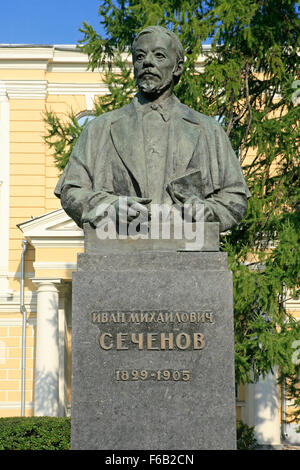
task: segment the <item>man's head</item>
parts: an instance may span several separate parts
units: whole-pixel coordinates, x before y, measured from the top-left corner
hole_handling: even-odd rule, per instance
[[[156,26],[151,26],[142,30],[135,39],[132,46],[135,79],[138,87],[143,93],[151,95],[152,94],[158,95],[166,89],[174,86],[179,80],[183,70],[184,58],[184,50],[176,34],[162,27]]]

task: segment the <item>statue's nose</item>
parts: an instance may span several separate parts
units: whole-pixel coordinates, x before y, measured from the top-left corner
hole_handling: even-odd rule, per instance
[[[147,53],[144,58],[143,65],[146,66],[153,65],[153,55],[151,53]]]

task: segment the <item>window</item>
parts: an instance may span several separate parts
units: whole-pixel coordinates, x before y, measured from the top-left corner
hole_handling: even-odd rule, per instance
[[[94,114],[90,111],[83,111],[77,115],[77,119],[78,123],[82,126],[84,124],[85,124],[91,120],[95,118],[95,114]]]

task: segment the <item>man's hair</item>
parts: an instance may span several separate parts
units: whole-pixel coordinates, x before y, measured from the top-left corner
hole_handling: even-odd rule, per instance
[[[177,57],[177,62],[180,61],[184,61],[185,53],[184,54],[184,49],[179,39],[175,33],[171,31],[166,28],[159,26],[148,26],[138,33],[134,40],[133,39],[132,47],[132,51],[133,57],[134,59],[136,44],[138,40],[141,36],[146,34],[155,33],[161,35],[167,35],[172,41],[174,43]],[[178,77],[176,81],[176,83],[178,82],[180,77]]]

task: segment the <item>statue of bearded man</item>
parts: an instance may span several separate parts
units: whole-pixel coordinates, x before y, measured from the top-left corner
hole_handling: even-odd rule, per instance
[[[219,222],[220,231],[226,231],[239,223],[247,210],[247,200],[250,196],[239,162],[223,129],[214,119],[192,110],[177,99],[173,91],[183,71],[184,63],[184,50],[177,36],[172,32],[162,27],[152,26],[141,31],[134,40],[132,49],[135,80],[139,91],[128,105],[95,118],[86,125],[74,148],[67,165],[55,189],[55,194],[61,199],[62,207],[81,228],[85,222],[95,227],[101,218],[98,208],[100,204],[112,204],[118,214],[120,197],[126,196],[128,206],[134,208],[136,215],[151,213],[151,204],[185,205],[189,204],[191,208],[190,216],[194,217],[196,204],[204,204],[204,222]]]

